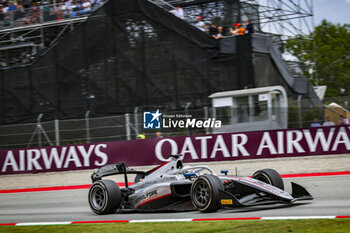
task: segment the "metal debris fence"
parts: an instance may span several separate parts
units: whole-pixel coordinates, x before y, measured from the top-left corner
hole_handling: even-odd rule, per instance
[[[121,115],[89,118],[91,112],[87,111],[84,118],[80,119],[56,120],[41,122],[42,114],[39,114],[36,123],[32,123],[0,126],[0,149],[35,147],[61,145],[103,142],[121,140],[132,140],[136,139],[139,132],[145,134],[147,138],[154,138],[157,131],[161,131],[164,137],[204,134],[212,133],[211,129],[200,128],[190,129],[175,127],[177,128],[147,129],[143,129],[143,112],[144,108],[135,108],[134,112]],[[322,124],[328,116],[336,125],[341,117],[349,118],[350,114],[347,110],[350,97],[343,97],[341,98],[328,98],[323,101],[325,105],[322,107],[305,107],[303,101],[290,101],[288,112],[288,128],[296,128],[309,127],[316,117],[320,124]],[[203,107],[205,108],[183,110],[179,111],[164,111],[160,110],[163,114],[172,115],[180,114],[183,115],[190,115],[194,118],[204,120],[213,117],[213,112],[211,107]],[[338,108],[332,108],[329,104],[335,102],[344,107]],[[217,116],[218,118],[225,116]]]

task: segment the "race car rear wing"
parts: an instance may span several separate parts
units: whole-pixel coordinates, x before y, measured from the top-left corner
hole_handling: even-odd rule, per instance
[[[92,183],[93,182],[103,179],[101,178],[103,177],[122,174],[124,175],[125,185],[126,189],[128,186],[128,179],[127,174],[137,174],[141,176],[141,178],[143,178],[149,173],[147,172],[141,171],[137,171],[131,168],[125,166],[124,162],[120,162],[116,164],[110,164],[102,167],[97,170],[97,172],[93,172],[93,174],[91,176]]]

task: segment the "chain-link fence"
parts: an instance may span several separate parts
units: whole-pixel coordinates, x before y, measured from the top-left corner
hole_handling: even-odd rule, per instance
[[[93,118],[89,118],[89,110],[84,119],[58,120],[41,122],[42,115],[38,115],[37,123],[23,124],[0,126],[0,149],[15,148],[36,147],[57,145],[78,144],[94,142],[98,142],[120,140],[129,140],[136,139],[138,134],[145,134],[146,138],[155,137],[156,129],[143,129],[143,112],[128,113],[123,115],[102,117]],[[184,135],[210,133],[209,129],[161,128],[162,135],[166,137]],[[171,112],[167,112],[168,115],[178,116],[177,119],[185,119],[184,114],[189,115],[193,118],[204,120],[211,116],[208,108]]]
[[[229,113],[216,111],[215,115],[212,107],[207,107],[196,109],[187,109],[184,106],[184,110],[178,111],[168,111],[159,109],[163,116],[161,120],[170,127],[163,127],[159,130],[155,129],[144,129],[143,120],[143,112],[148,108],[135,108],[135,112],[122,115],[90,118],[90,111],[86,112],[85,119],[58,120],[41,122],[42,115],[38,116],[37,123],[10,125],[6,125],[0,126],[0,149],[17,148],[36,147],[56,145],[79,144],[93,142],[99,142],[119,140],[131,140],[136,139],[138,134],[143,134],[148,138],[152,138],[156,137],[156,132],[161,130],[162,136],[166,137],[186,135],[195,135],[213,133],[213,129],[204,127],[198,128],[172,126],[170,120],[186,120],[186,118],[201,120],[205,120],[215,117],[222,120],[232,117]],[[314,126],[322,126],[327,121],[326,125],[347,124],[350,117],[349,106],[350,96],[338,98],[328,98],[323,101],[324,107],[309,107],[305,105],[310,102],[306,99],[290,100],[288,104],[288,128],[298,128]],[[247,121],[252,121],[249,127],[243,131],[250,131],[254,130],[257,117],[247,117]],[[253,115],[257,111],[252,111]],[[228,123],[223,121],[223,125]],[[267,125],[266,130],[269,129]]]

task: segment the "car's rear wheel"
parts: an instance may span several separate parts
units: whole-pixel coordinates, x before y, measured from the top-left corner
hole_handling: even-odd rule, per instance
[[[257,171],[253,174],[252,178],[262,181],[266,183],[274,186],[282,190],[284,190],[284,185],[283,180],[281,176],[278,172],[273,169],[264,169]]]
[[[108,214],[113,212],[120,207],[121,199],[121,193],[118,185],[114,182],[110,180],[100,180],[98,181],[93,183],[89,191],[89,203],[91,210],[97,214]]]
[[[197,180],[192,184],[190,194],[193,205],[201,212],[213,212],[221,208],[219,189],[224,190],[224,186],[219,178],[213,175],[208,174],[206,175],[199,176]]]

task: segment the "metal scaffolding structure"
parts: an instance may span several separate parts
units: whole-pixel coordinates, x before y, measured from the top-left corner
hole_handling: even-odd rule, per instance
[[[287,38],[289,36],[303,35],[310,34],[313,30],[313,0],[299,0],[295,1],[289,0],[241,0],[241,3],[252,4],[257,5],[259,10],[260,30],[264,32],[280,35],[282,40]],[[249,14],[242,13],[242,18],[245,16],[249,18]],[[244,12],[244,8],[241,10]]]
[[[239,22],[243,23],[249,18],[255,26],[258,32],[267,33],[274,35],[280,36],[283,41],[290,36],[303,35],[307,35],[311,33],[314,27],[313,16],[313,0],[229,0],[226,1],[210,0],[153,0],[153,2],[165,2],[173,6],[180,6],[184,9],[185,15],[185,20],[193,23],[197,16],[201,15],[206,23],[221,19],[222,26],[232,26],[233,23]]]
[[[88,16],[91,12],[78,15],[74,15],[73,12],[67,10],[65,11],[61,10],[59,3],[48,5],[47,3],[43,3],[42,5],[24,9],[18,9],[14,11],[4,13],[0,12],[0,67],[7,67],[24,65],[34,62],[39,55],[45,53],[46,50],[54,45],[59,39],[64,37],[68,32],[75,29],[76,25],[87,20]],[[94,10],[95,10],[102,5],[95,5]]]
[[[76,24],[85,21],[87,17],[83,17],[72,20],[65,20],[58,22],[49,22],[26,26],[22,26],[0,30],[0,67],[6,67],[27,64],[33,62],[40,53],[45,51],[48,48],[53,45],[63,36],[68,32],[73,30]]]
[[[226,31],[235,23],[241,23],[244,25],[248,18],[254,26],[256,32],[271,36],[274,45],[278,46],[284,55],[284,59],[289,60],[288,65],[292,72],[296,72],[296,70],[302,70],[303,65],[295,61],[293,57],[282,49],[283,45],[287,43],[290,37],[301,37],[300,43],[303,44],[305,40],[313,40],[314,20],[314,5],[313,0],[227,0],[225,1],[215,0],[152,0],[152,2],[157,2],[169,9],[169,5],[182,7],[185,13],[185,20],[190,23],[195,24],[197,16],[202,16],[204,21],[208,26],[212,21],[218,25],[226,27]],[[313,78],[318,85],[317,70]],[[159,2],[167,2],[165,4]]]

